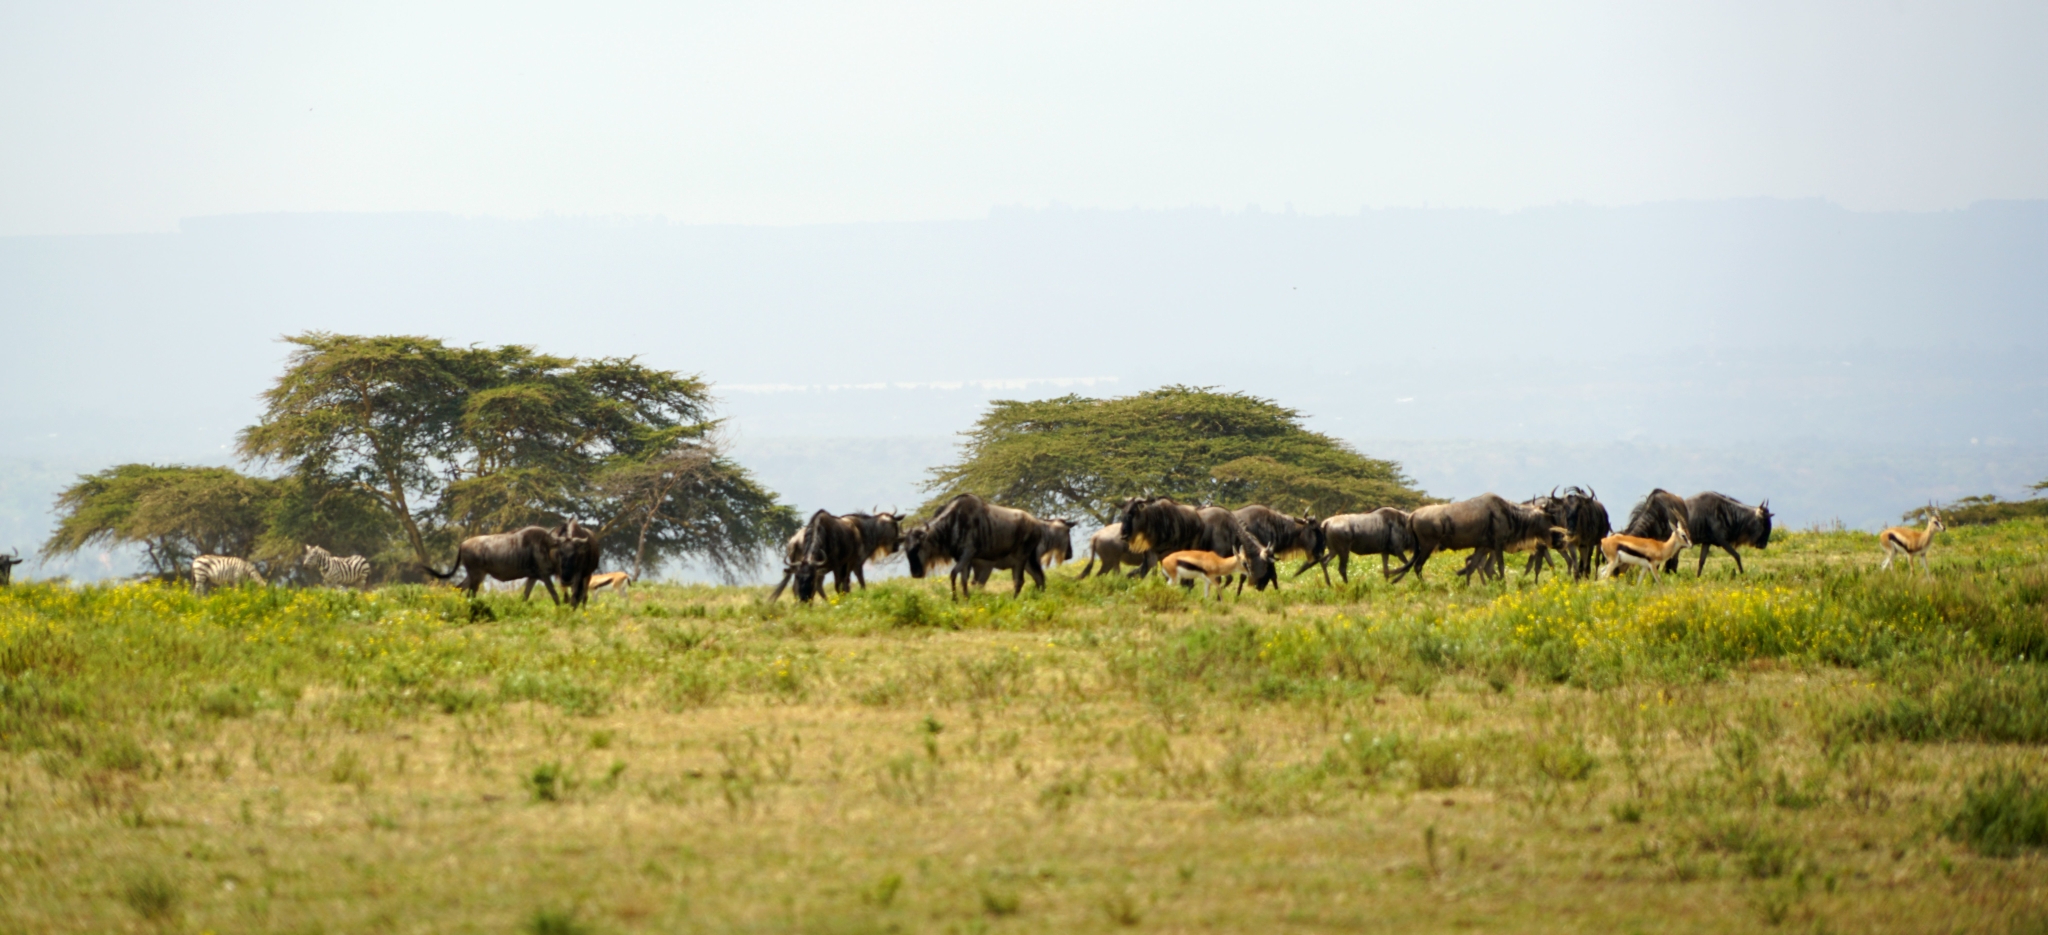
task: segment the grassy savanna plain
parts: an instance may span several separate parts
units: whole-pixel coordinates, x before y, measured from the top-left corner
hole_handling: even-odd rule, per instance
[[[765,589],[647,586],[576,613],[496,595],[473,605],[446,589],[395,587],[368,593],[250,588],[199,598],[173,587],[17,585],[0,594],[0,931],[391,932],[1615,931],[2041,932],[2048,923],[2048,569],[2048,521],[2024,520],[1946,532],[1933,553],[1934,574],[1879,570],[1875,537],[1851,532],[1785,533],[1738,578],[1726,558],[1665,582],[1458,584],[1456,556],[1437,558],[1425,585],[1366,576],[1329,589],[1312,573],[1279,591],[1205,602],[1161,583],[1054,576],[1047,593],[948,601],[943,582],[890,581],[823,605],[765,604]]]

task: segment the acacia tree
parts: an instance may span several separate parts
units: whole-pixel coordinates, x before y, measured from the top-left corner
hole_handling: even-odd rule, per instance
[[[1073,395],[1041,401],[996,401],[966,436],[958,463],[935,469],[925,487],[936,494],[926,511],[955,494],[969,492],[1048,516],[1080,511],[1103,523],[1111,522],[1123,498],[1155,494],[1231,506],[1260,501],[1284,510],[1325,514],[1390,505],[1409,508],[1429,501],[1393,462],[1365,457],[1343,441],[1303,428],[1300,413],[1260,397],[1177,385],[1104,401]]]
[[[153,573],[163,577],[177,576],[195,555],[206,554],[247,555],[268,526],[268,514],[280,496],[279,481],[245,475],[228,468],[124,464],[84,477],[60,493],[55,504],[59,522],[41,550],[46,558],[70,555],[89,547],[139,546]]]
[[[760,559],[799,527],[799,519],[792,507],[775,503],[773,494],[755,483],[742,468],[727,459],[716,439],[708,437],[682,442],[648,457],[615,464],[598,478],[597,491],[615,504],[599,534],[610,549],[621,549],[631,536],[632,574],[638,580],[650,545],[657,559],[690,556],[705,559],[720,577],[732,583],[759,566]]]
[[[575,516],[606,525],[622,505],[597,484],[601,477],[703,437],[712,429],[710,388],[700,378],[644,367],[632,359],[573,359],[540,354],[525,346],[455,347],[424,337],[337,335],[315,332],[286,338],[295,345],[285,373],[264,396],[267,408],[260,422],[240,434],[240,452],[247,458],[286,464],[296,475],[318,483],[346,484],[375,499],[398,526],[416,562],[429,565],[431,550],[468,534]],[[746,482],[753,496],[773,507],[773,494],[757,488],[736,465],[725,464],[728,478]],[[749,526],[718,542],[745,547],[759,531]],[[772,516],[757,510],[733,515],[737,524],[768,522]]]

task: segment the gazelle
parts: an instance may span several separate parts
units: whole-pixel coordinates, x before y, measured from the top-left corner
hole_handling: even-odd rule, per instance
[[[1190,584],[1199,578],[1203,583],[1203,594],[1206,599],[1213,587],[1216,592],[1216,599],[1221,600],[1222,579],[1246,570],[1248,559],[1241,545],[1234,555],[1225,557],[1212,552],[1199,550],[1185,550],[1172,553],[1161,560],[1160,567],[1169,582]],[[1261,546],[1260,553],[1270,555],[1270,548]]]
[[[588,591],[595,592],[604,588],[611,587],[623,592],[632,580],[631,575],[626,572],[610,572],[591,575]]]
[[[1927,554],[1937,532],[1945,530],[1946,526],[1938,513],[1930,510],[1928,523],[1924,529],[1915,529],[1908,527],[1893,527],[1885,529],[1879,536],[1886,555],[1880,570],[1889,569],[1895,556],[1904,553],[1909,567],[1915,557],[1920,559],[1926,572],[1931,576],[1931,566],[1928,561]]]
[[[1619,573],[1626,565],[1648,569],[1654,583],[1660,580],[1662,566],[1692,544],[1684,523],[1676,523],[1669,539],[1661,541],[1654,539],[1620,534],[1607,536],[1601,540],[1600,547],[1609,563],[1601,569],[1599,578],[1605,579]]]

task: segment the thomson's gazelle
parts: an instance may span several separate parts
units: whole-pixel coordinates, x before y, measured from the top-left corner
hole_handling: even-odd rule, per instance
[[[1879,536],[1886,555],[1880,570],[1891,567],[1894,556],[1904,553],[1909,567],[1913,558],[1919,558],[1926,572],[1931,576],[1931,566],[1928,562],[1927,554],[1936,533],[1947,528],[1937,512],[1931,510],[1926,528],[1894,527],[1885,529]]]
[[[1662,541],[1649,538],[1616,534],[1603,538],[1599,544],[1608,562],[1599,575],[1604,579],[1612,576],[1629,566],[1649,569],[1653,583],[1659,580],[1662,566],[1692,544],[1684,523],[1674,523],[1674,528],[1669,539]]]

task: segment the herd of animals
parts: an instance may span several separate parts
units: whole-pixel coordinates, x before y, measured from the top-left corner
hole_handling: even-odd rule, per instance
[[[1683,550],[1698,547],[1697,575],[1713,549],[1720,547],[1743,573],[1742,548],[1767,548],[1773,527],[1768,500],[1754,507],[1712,491],[1685,498],[1657,488],[1633,508],[1622,531],[1613,531],[1607,509],[1590,489],[1573,487],[1516,504],[1494,494],[1404,511],[1393,507],[1321,518],[1294,516],[1257,504],[1234,510],[1178,502],[1168,497],[1134,497],[1123,501],[1116,520],[1092,534],[1082,579],[1132,566],[1131,578],[1146,577],[1156,566],[1167,580],[1220,597],[1226,587],[1279,588],[1283,561],[1300,560],[1293,578],[1317,567],[1328,585],[1332,560],[1347,584],[1351,557],[1380,556],[1382,576],[1397,582],[1411,572],[1420,580],[1429,557],[1440,551],[1472,550],[1459,575],[1504,578],[1508,553],[1530,553],[1524,572],[1538,579],[1556,555],[1563,572],[1580,579],[1642,569],[1653,578],[1677,570]],[[768,599],[777,600],[786,588],[805,603],[822,593],[828,576],[839,593],[866,587],[863,566],[901,552],[916,579],[943,567],[956,597],[984,585],[995,571],[1011,571],[1014,597],[1028,577],[1042,590],[1045,568],[1073,559],[1072,520],[1048,519],[961,493],[915,527],[894,510],[838,515],[819,509],[785,545],[783,575]],[[524,582],[524,600],[539,583],[554,601],[580,608],[597,589],[624,589],[632,578],[623,572],[599,573],[602,551],[596,531],[573,520],[551,529],[538,526],[464,539],[450,570],[424,569],[442,581],[464,573],[460,586],[472,599],[485,581]],[[1932,573],[1927,554],[1936,534],[1947,527],[1932,509],[1925,528],[1891,527],[1879,534],[1886,569],[1900,556]],[[367,587],[371,568],[363,556],[338,556],[308,544],[300,561],[331,587]],[[253,563],[234,556],[202,555],[192,560],[194,591],[265,581]],[[22,560],[17,551],[0,557],[0,586]]]

